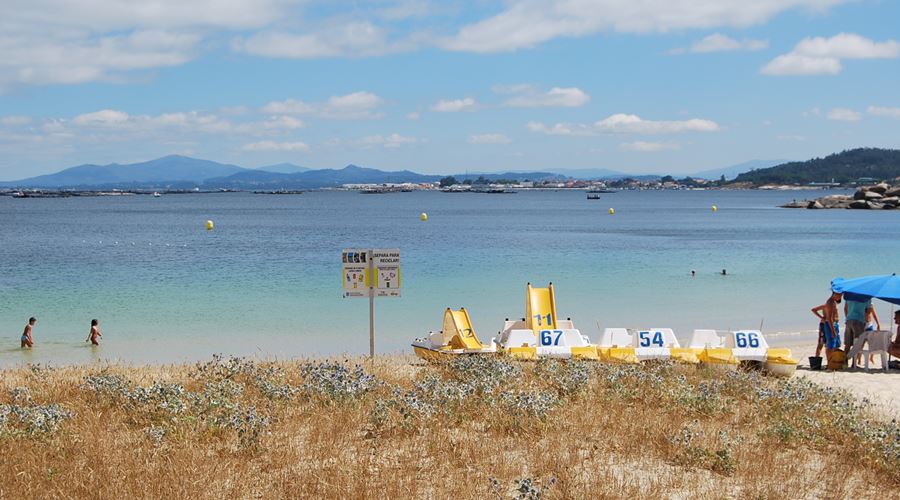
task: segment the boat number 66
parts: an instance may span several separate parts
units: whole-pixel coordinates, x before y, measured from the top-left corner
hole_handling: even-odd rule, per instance
[[[759,337],[757,333],[749,332],[735,332],[735,343],[738,348],[758,348],[760,345]]]

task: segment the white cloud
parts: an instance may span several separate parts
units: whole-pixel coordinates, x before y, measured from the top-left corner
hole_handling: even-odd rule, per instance
[[[472,144],[508,144],[512,142],[510,138],[504,134],[500,133],[487,133],[483,134],[474,134],[469,137],[468,142]]]
[[[502,104],[511,107],[579,107],[590,101],[590,96],[581,89],[574,87],[563,88],[559,87],[554,87],[545,92],[531,85],[515,85],[513,86],[495,86],[494,89],[497,93],[513,95]]]
[[[670,53],[677,54],[681,54],[686,52],[695,53],[706,53],[732,51],[755,51],[764,49],[768,47],[768,41],[745,38],[741,40],[737,40],[726,35],[717,33],[706,36],[700,40],[693,43],[690,47],[673,49]]]
[[[654,152],[674,150],[680,149],[680,145],[677,143],[668,142],[664,143],[660,142],[656,142],[634,141],[635,142],[624,143],[620,144],[620,148],[627,151],[644,152]]]
[[[277,135],[295,130],[305,126],[302,120],[289,116],[277,115],[254,121],[232,121],[215,115],[194,111],[165,113],[157,115],[131,115],[121,110],[105,109],[76,116],[70,120],[54,119],[45,121],[42,127],[45,132],[62,132],[76,130],[97,131],[107,134],[116,134],[120,136],[156,132],[226,134],[261,136]]]
[[[566,123],[557,123],[551,126],[546,125],[540,122],[531,122],[527,125],[530,131],[554,135],[590,136],[605,134],[639,134],[644,135],[667,134],[690,132],[712,132],[720,130],[718,124],[714,121],[703,119],[693,119],[677,121],[663,121],[645,120],[636,115],[628,114],[615,114],[604,119],[590,124]]]
[[[472,111],[477,110],[478,105],[474,98],[466,97],[465,98],[452,100],[440,100],[431,107],[431,110],[437,112],[449,112]]]
[[[238,29],[259,27],[278,19],[284,14],[286,7],[295,2],[282,0],[231,0],[224,2],[217,0],[144,0],[139,4],[118,0],[88,0],[84,2],[72,2],[64,0],[38,0],[16,1],[5,2],[9,8],[3,14],[10,24],[25,25],[41,22],[51,25],[97,30],[125,30],[134,26],[187,28],[196,26],[217,28]]]
[[[304,122],[296,118],[288,116],[274,116],[263,122],[263,125],[271,129],[294,129],[301,128],[305,126]]]
[[[276,151],[299,152],[304,152],[310,149],[308,145],[300,141],[289,142],[259,141],[257,142],[246,144],[242,147],[242,150],[253,152],[271,152]]]
[[[900,42],[889,40],[882,42],[876,42],[858,35],[850,33],[841,33],[830,38],[817,37],[811,38],[806,38],[797,44],[794,51],[798,53],[814,57],[834,57],[842,59],[864,59],[895,58],[900,56]]]
[[[397,133],[393,133],[387,136],[377,135],[366,136],[359,141],[364,146],[375,146],[380,145],[387,149],[395,149],[405,145],[414,144],[420,141],[416,137],[404,136]]]
[[[329,98],[326,104],[326,112],[331,111],[335,111],[341,113],[348,111],[354,112],[361,111],[367,111],[378,107],[383,103],[383,99],[375,94],[368,92],[355,92],[341,96],[333,96]]]
[[[509,51],[532,47],[555,38],[588,36],[603,31],[631,33],[664,33],[679,30],[712,28],[722,26],[741,28],[766,22],[770,18],[785,11],[800,8],[815,10],[824,10],[847,0],[646,0],[642,1],[624,0],[521,0],[507,2],[505,8],[498,14],[462,27],[455,35],[441,40],[440,45],[450,50],[487,53]]]
[[[555,38],[587,36],[603,31],[644,33],[725,27],[741,28],[763,22],[790,9],[824,10],[850,0],[557,0],[506,0],[497,13],[483,18],[481,5],[470,8],[464,17],[457,3],[428,0],[357,1],[350,6],[319,0],[143,0],[135,3],[122,0],[5,0],[0,23],[0,91],[21,85],[74,84],[99,81],[120,82],[147,76],[152,70],[181,65],[223,45],[221,41],[231,39],[230,50],[256,56],[301,59],[332,57],[371,57],[430,47],[473,52],[498,52],[530,47]],[[456,19],[468,19],[473,11],[476,20],[457,29],[449,36],[441,36]]]
[[[117,125],[128,121],[130,116],[126,113],[121,111],[109,109],[105,109],[99,111],[82,114],[73,118],[72,121],[75,125]]]
[[[128,79],[133,72],[180,65],[196,57],[204,49],[204,43],[220,33],[234,30],[257,29],[283,18],[288,6],[296,0],[231,0],[224,2],[217,0],[144,0],[137,2],[118,0],[89,0],[78,2],[63,0],[5,0],[0,20],[0,91],[21,85],[74,84],[97,81],[118,82]]]
[[[806,140],[806,137],[801,135],[794,135],[787,134],[783,135],[777,135],[777,139],[781,141],[785,141],[802,142]]]
[[[842,59],[891,59],[900,57],[900,42],[893,40],[877,42],[853,33],[841,33],[830,38],[818,37],[805,38],[798,43],[791,52],[776,57],[761,69],[762,74],[779,76],[798,75],[834,75],[839,73],[843,70]]]
[[[318,31],[308,33],[291,33],[280,31],[266,31],[254,34],[245,39],[240,37],[231,44],[234,50],[260,56],[277,58],[308,59],[331,57],[355,57],[376,56],[404,50],[410,46],[405,43],[393,43],[388,40],[387,31],[366,21],[335,25],[324,24]]]
[[[266,113],[281,114],[295,114],[299,115],[306,114],[326,118],[345,119],[379,118],[384,115],[377,110],[385,103],[383,98],[371,92],[362,91],[339,96],[331,96],[325,103],[308,103],[303,101],[292,99],[271,102],[262,107],[262,111]]]
[[[290,98],[283,101],[274,101],[263,106],[262,111],[267,113],[288,114],[311,114],[315,112],[317,108],[313,105]]]
[[[900,107],[889,107],[870,106],[866,109],[868,113],[876,116],[888,117],[893,118],[900,118]]]
[[[411,112],[406,114],[406,118],[410,120],[417,120],[421,117],[419,112]]]
[[[801,75],[835,75],[841,72],[843,68],[840,60],[832,57],[812,57],[799,54],[790,53],[778,56],[760,70],[764,74],[778,76]]]
[[[0,37],[0,87],[7,87],[18,84],[74,84],[95,81],[114,81],[129,72],[180,65],[193,58],[200,38],[195,35],[156,30],[135,32],[125,35],[113,35],[98,37],[79,37],[65,33],[52,33],[46,36],[28,35],[19,36],[11,35]]]
[[[828,112],[827,119],[831,120],[840,121],[851,121],[853,122],[861,120],[862,116],[860,112],[845,108],[834,108]]]

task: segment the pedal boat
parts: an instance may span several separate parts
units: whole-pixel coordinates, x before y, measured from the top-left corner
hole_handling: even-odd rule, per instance
[[[497,346],[493,341],[488,345],[483,344],[479,339],[472,326],[468,312],[464,307],[457,310],[447,308],[444,313],[442,330],[437,332],[430,332],[427,338],[414,340],[412,346],[416,356],[427,361],[443,361],[459,356],[486,354],[497,354]]]
[[[563,320],[558,318],[556,309],[554,288],[551,282],[547,288],[535,288],[529,282],[526,286],[526,317],[517,321],[505,320],[502,330],[494,340],[502,352],[518,359],[536,359],[540,358],[583,359],[598,360],[597,346],[590,343],[590,339],[575,328],[570,318]]]

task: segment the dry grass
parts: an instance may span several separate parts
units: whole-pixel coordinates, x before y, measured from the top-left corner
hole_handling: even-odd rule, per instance
[[[4,388],[0,393],[0,498],[82,497],[101,498],[279,498],[290,497],[395,498],[606,498],[639,497],[694,498],[838,498],[896,490],[900,483],[900,428],[882,421],[846,393],[829,390],[800,379],[785,381],[743,372],[729,374],[670,364],[627,366],[554,361],[527,363],[472,357],[444,366],[420,366],[408,357],[382,358],[373,369],[356,368],[352,363],[257,362],[221,358],[198,366],[26,368],[1,372]]]

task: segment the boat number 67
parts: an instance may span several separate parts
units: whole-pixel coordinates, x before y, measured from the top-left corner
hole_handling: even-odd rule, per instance
[[[749,332],[735,332],[735,343],[738,348],[757,348],[760,346],[759,337],[757,333]]]
[[[541,345],[544,346],[558,345],[563,332],[562,330],[541,330],[540,335]]]

